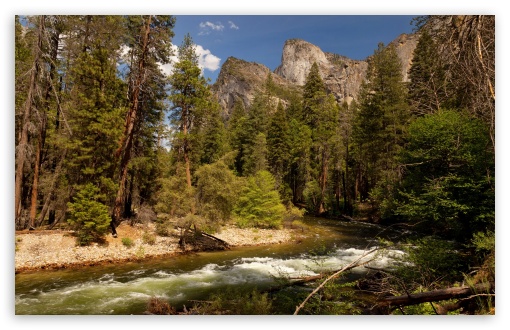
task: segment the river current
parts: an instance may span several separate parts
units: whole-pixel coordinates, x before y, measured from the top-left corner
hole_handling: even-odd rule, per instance
[[[141,314],[146,310],[149,299],[153,297],[164,299],[178,309],[192,300],[207,299],[212,293],[223,292],[230,289],[253,289],[264,290],[277,286],[281,279],[316,275],[323,271],[339,269],[357,259],[365,252],[378,245],[378,238],[392,239],[399,234],[371,224],[328,220],[310,217],[306,219],[307,224],[313,228],[309,238],[297,243],[237,248],[219,252],[209,252],[136,262],[69,270],[45,271],[17,274],[15,280],[15,311],[17,315],[29,314],[33,315],[50,314],[90,315],[107,314],[121,315],[132,314]],[[392,251],[378,256],[370,265],[380,268],[389,267],[396,256],[400,255],[402,251]],[[361,267],[350,273],[355,275],[364,271]]]

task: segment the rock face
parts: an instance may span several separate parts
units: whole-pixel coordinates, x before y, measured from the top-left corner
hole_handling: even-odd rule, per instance
[[[233,57],[229,57],[222,66],[221,70],[216,82],[212,85],[212,90],[218,98],[221,106],[224,112],[224,116],[228,117],[237,99],[239,99],[243,102],[245,107],[248,107],[254,99],[256,93],[262,90],[268,74],[271,74],[273,81],[277,86],[289,89],[296,88],[290,82],[271,72],[271,70],[264,65],[253,62],[249,62],[239,59]]]
[[[398,57],[400,58],[402,65],[402,71],[403,81],[408,82],[409,80],[408,76],[408,72],[411,67],[414,49],[416,48],[418,42],[419,36],[418,34],[402,34],[389,44],[394,44]]]
[[[303,40],[297,39],[291,39],[286,41],[283,47],[281,65],[277,67],[272,76],[273,80],[280,90],[298,90],[305,84],[306,78],[314,61],[318,64],[320,73],[328,91],[333,94],[339,103],[347,102],[348,104],[357,99],[360,88],[366,74],[368,66],[367,60],[353,60],[341,55],[323,52],[319,47]],[[226,116],[229,115],[237,98],[241,99],[246,107],[250,106],[256,92],[262,90],[270,69],[260,64],[229,57],[223,65],[217,80],[212,87],[213,91],[217,96]],[[414,50],[418,41],[418,35],[413,35],[402,34],[392,42],[395,46],[402,65],[403,80],[408,81],[408,71],[411,65]]]
[[[350,103],[357,95],[361,84],[365,76],[368,65],[366,61],[356,61],[340,55],[329,53],[325,53],[318,47],[305,41],[297,39],[291,39],[286,42],[283,48],[282,63],[275,71],[275,73],[295,84],[301,86],[305,84],[306,78],[314,61],[318,64],[320,73],[328,91],[334,94],[338,102],[346,102]]]
[[[280,66],[276,68],[275,73],[295,84],[302,86],[304,85],[307,76],[314,62],[318,64],[321,69],[321,73],[324,79],[324,75],[323,71],[331,65],[325,54],[319,47],[305,41],[298,39],[290,39],[285,42],[282,54],[282,62]]]

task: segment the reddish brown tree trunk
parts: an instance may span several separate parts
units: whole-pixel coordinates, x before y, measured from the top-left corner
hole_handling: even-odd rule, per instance
[[[34,166],[34,174],[32,188],[31,201],[29,217],[29,227],[32,228],[35,226],[35,221],[37,208],[39,175],[40,171],[41,158],[43,150],[46,132],[46,115],[42,114],[40,126],[40,132],[37,145],[36,158]]]
[[[117,156],[122,155],[120,165],[120,174],[119,189],[115,200],[111,225],[113,234],[116,235],[114,227],[121,220],[122,206],[124,203],[126,185],[128,174],[128,166],[131,159],[135,124],[138,118],[139,98],[142,84],[145,82],[146,72],[145,63],[147,54],[151,20],[151,16],[148,16],[146,24],[141,31],[143,35],[142,51],[139,59],[138,60],[138,69],[131,98],[132,100],[130,108],[126,117],[125,130],[118,150],[117,151]]]
[[[17,222],[21,214],[22,207],[21,202],[24,166],[26,161],[26,152],[28,145],[28,128],[30,124],[30,120],[34,98],[36,94],[37,84],[37,76],[39,76],[41,51],[43,44],[43,29],[45,17],[46,16],[42,15],[39,17],[38,38],[37,46],[35,49],[34,63],[32,69],[31,68],[30,82],[26,100],[24,106],[23,125],[19,142],[17,149],[17,161],[15,179],[15,217]]]

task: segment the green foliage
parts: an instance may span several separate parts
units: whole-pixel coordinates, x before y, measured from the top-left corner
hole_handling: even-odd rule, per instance
[[[127,237],[123,237],[121,241],[122,241],[122,243],[125,247],[129,248],[133,246],[134,246],[134,242],[131,238]]]
[[[155,207],[156,212],[169,214],[177,217],[184,216],[190,212],[195,204],[195,187],[188,187],[184,173],[184,166],[181,164],[177,164],[177,170],[175,175],[165,178],[160,179],[161,188],[158,194],[157,203]]]
[[[487,232],[478,232],[473,235],[472,244],[478,252],[491,252],[495,251],[495,233],[491,231]]]
[[[111,219],[108,211],[108,207],[102,203],[98,201],[99,197],[99,189],[90,182],[77,192],[73,202],[69,202],[68,206],[70,217],[67,222],[76,230],[78,242],[79,245],[87,245],[95,241],[101,241],[104,237],[108,230]]]
[[[303,192],[303,196],[306,203],[307,209],[311,211],[312,212],[314,212],[319,209],[321,201],[322,201],[322,192],[320,187],[317,181],[313,180],[308,182],[307,181],[305,188]]]
[[[171,236],[170,235],[169,230],[169,226],[170,224],[168,220],[169,219],[157,219],[155,225],[155,233],[160,236],[165,237]]]
[[[394,46],[390,45],[386,47],[381,43],[370,60],[366,79],[361,87],[356,114],[354,119],[353,138],[356,166],[355,170],[358,174],[358,183],[362,200],[369,198],[372,189],[378,185],[380,191],[379,196],[391,195],[395,186],[396,170],[396,162],[395,158],[404,143],[403,139],[409,114],[406,98],[407,94],[405,86],[402,80],[401,65]]]
[[[143,243],[151,245],[154,245],[156,243],[156,239],[155,235],[149,232],[144,232],[142,238]]]
[[[251,227],[274,228],[280,228],[285,212],[285,207],[281,202],[278,192],[275,188],[275,180],[269,171],[259,171],[253,176],[248,178],[246,184],[241,193],[238,201],[235,206],[233,211],[236,217],[237,222],[240,227]]]
[[[316,294],[308,301],[304,308],[300,310],[299,314],[312,315],[359,315],[361,312],[362,303],[356,300],[354,288],[354,283],[342,283],[338,281],[330,281]]]
[[[404,249],[406,253],[401,260],[403,263],[396,272],[409,288],[418,287],[432,288],[440,284],[444,281],[451,282],[462,279],[462,272],[466,271],[466,264],[461,252],[454,242],[447,241],[429,236],[415,240],[409,240]]]
[[[281,183],[288,170],[288,161],[290,156],[289,151],[290,144],[289,127],[285,109],[281,103],[279,103],[276,112],[271,119],[267,139],[268,160],[269,170],[275,177],[278,183]]]
[[[267,169],[267,156],[268,152],[267,148],[266,135],[261,132],[254,137],[253,141],[245,146],[245,154],[243,160],[243,174],[248,176],[253,175],[258,171],[262,171]]]
[[[399,205],[395,212],[414,222],[421,223],[421,228],[428,231],[455,238],[467,242],[475,232],[494,229],[494,191],[493,182],[494,164],[490,151],[487,130],[482,122],[458,112],[445,110],[418,119],[410,125],[408,143],[400,158],[406,169],[404,180],[399,196]]]
[[[409,71],[409,99],[415,114],[422,115],[428,113],[432,113],[444,107],[454,106],[454,103],[448,99],[448,93],[452,93],[453,87],[447,85],[446,72],[446,67],[440,63],[441,59],[438,46],[428,31],[423,29],[415,49],[411,67]]]
[[[288,204],[286,210],[284,217],[285,222],[286,221],[290,221],[294,222],[295,221],[300,221],[297,219],[302,219],[306,212],[306,210],[305,209],[301,209],[291,204]]]
[[[237,201],[241,187],[241,179],[237,178],[225,163],[223,158],[212,164],[202,166],[196,171],[197,183],[196,189],[197,197],[197,212],[211,222],[221,223],[229,220],[233,209]]]
[[[206,315],[271,315],[273,307],[272,300],[267,293],[261,293],[256,290],[252,290],[251,292],[232,292],[232,290],[227,290],[227,291],[214,294],[209,298],[207,302],[199,306],[197,304],[194,308],[199,314]]]

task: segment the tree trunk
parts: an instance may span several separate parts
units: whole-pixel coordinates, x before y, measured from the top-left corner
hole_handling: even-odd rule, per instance
[[[485,293],[494,291],[494,284],[488,283],[481,283],[473,286],[454,287],[450,288],[420,293],[398,296],[386,297],[378,302],[378,306],[403,306],[414,305],[428,302],[432,302],[444,300],[461,298],[480,293]]]
[[[43,29],[45,18],[44,14],[39,17],[38,37],[37,46],[35,49],[35,53],[33,65],[31,72],[30,81],[27,98],[24,105],[23,124],[20,140],[17,149],[17,165],[15,177],[15,217],[17,222],[21,214],[22,207],[21,202],[23,181],[24,167],[26,160],[26,153],[28,146],[28,128],[30,124],[30,120],[34,99],[37,94],[37,80],[40,70],[40,60],[43,43]]]
[[[138,70],[136,77],[133,91],[131,97],[131,105],[126,117],[125,130],[119,148],[116,153],[118,156],[122,155],[120,165],[120,176],[119,189],[116,197],[112,214],[112,221],[111,225],[112,229],[112,233],[116,236],[114,227],[118,224],[121,218],[122,208],[124,203],[125,193],[128,171],[128,166],[131,159],[132,147],[133,147],[134,129],[136,121],[138,118],[139,99],[142,85],[145,81],[146,77],[146,70],[145,63],[148,50],[148,45],[151,21],[152,16],[148,16],[146,25],[144,25],[143,36],[142,51],[139,59],[138,60]]]
[[[41,160],[44,144],[46,132],[46,115],[42,114],[40,126],[40,130],[38,140],[36,154],[36,158],[34,166],[34,172],[32,188],[31,197],[31,201],[29,217],[29,227],[34,229],[38,200],[38,189]]]

